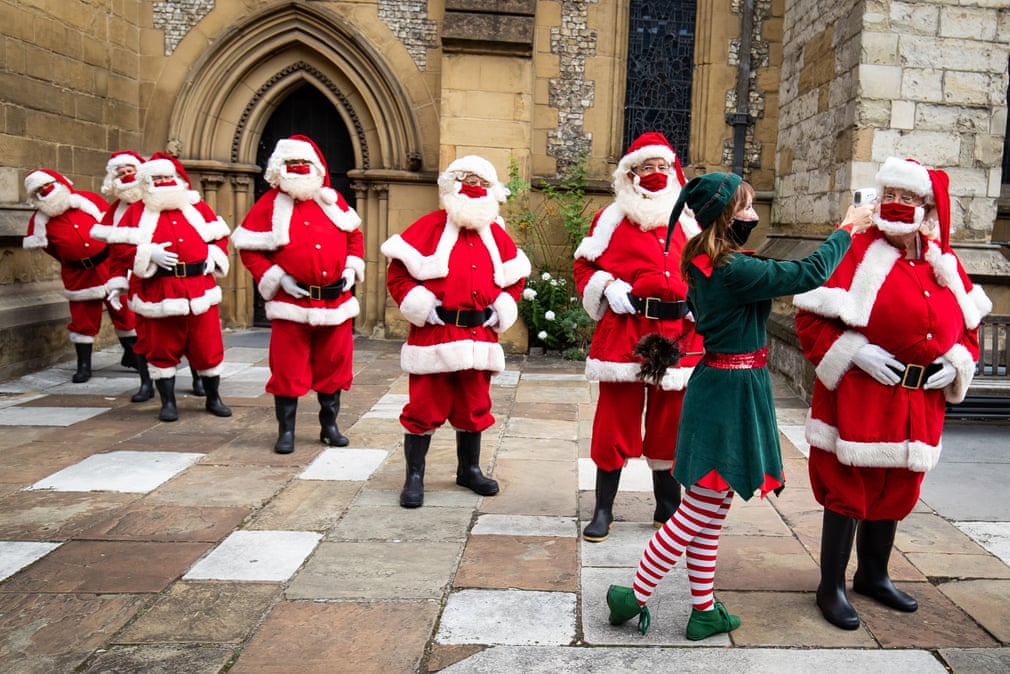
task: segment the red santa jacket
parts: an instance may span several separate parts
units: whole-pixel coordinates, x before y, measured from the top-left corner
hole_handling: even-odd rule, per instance
[[[72,301],[100,300],[106,297],[106,283],[110,275],[110,263],[107,252],[105,259],[96,264],[89,262],[108,248],[106,244],[90,235],[93,228],[109,205],[98,194],[77,190],[70,195],[70,208],[58,216],[50,217],[38,210],[30,217],[27,234],[22,243],[25,249],[42,249],[61,263],[61,273],[65,296]],[[78,267],[75,263],[83,262],[88,267]]]
[[[922,473],[935,466],[939,458],[946,401],[961,402],[971,381],[978,356],[977,326],[993,306],[981,287],[973,286],[954,252],[942,252],[936,242],[920,237],[924,258],[910,261],[874,227],[864,234],[854,237],[851,248],[824,287],[795,296],[797,332],[805,355],[814,364],[817,377],[805,434],[810,445],[836,454],[842,464],[871,467],[902,467]],[[944,390],[930,390],[881,385],[852,362],[857,351],[866,343],[877,344],[905,364],[928,365],[941,356],[952,362],[957,372],[955,380]]]
[[[693,321],[685,318],[665,320],[650,319],[641,314],[617,314],[610,310],[603,292],[608,281],[619,278],[632,286],[632,294],[642,298],[653,297],[665,302],[686,300],[687,286],[680,274],[681,252],[688,239],[700,230],[693,219],[682,218],[673,231],[667,255],[665,251],[666,226],[644,231],[626,217],[617,204],[612,204],[596,214],[588,235],[575,250],[574,277],[586,311],[597,323],[585,369],[587,379],[611,382],[638,382],[640,359],[632,354],[642,336],[658,333],[672,339],[680,339],[680,349],[685,352],[702,352],[701,339],[696,333]],[[699,356],[690,356],[682,359],[678,366],[668,368],[661,385],[666,390],[684,390]]]
[[[99,223],[92,228],[91,235],[95,238],[112,243],[115,236],[112,230],[118,226],[124,214],[131,204],[117,199],[106,209],[101,218]]]
[[[348,291],[331,299],[293,298],[280,287],[281,277],[286,273],[307,286],[326,286],[340,281],[345,269],[352,269],[358,282],[364,278],[363,237],[359,227],[361,220],[338,192],[328,192],[335,198],[332,204],[324,200],[296,201],[275,187],[262,196],[254,205],[240,226],[233,232],[231,241],[240,252],[242,261],[252,274],[264,299],[267,317],[311,325],[339,325],[359,314],[358,300]]]
[[[500,372],[505,368],[504,353],[498,341],[498,334],[512,326],[518,317],[517,302],[531,268],[528,258],[514,243],[503,227],[500,219],[479,230],[461,228],[448,221],[446,211],[440,210],[422,217],[399,235],[394,235],[382,245],[381,250],[391,261],[387,274],[387,288],[411,326],[407,342],[401,352],[401,364],[406,373],[425,374],[473,369]],[[439,301],[446,310],[483,310],[492,306],[499,316],[495,327],[461,327],[449,324],[441,326],[426,323],[427,317]]]
[[[196,192],[191,191],[190,204],[184,208],[158,211],[147,208],[142,200],[131,204],[110,237],[113,244],[112,263],[112,276],[108,284],[109,288],[130,289],[129,307],[137,313],[148,318],[162,318],[172,316],[200,315],[221,302],[221,291],[214,278],[228,275],[229,261],[227,250],[229,227],[205,202],[199,200]],[[178,255],[178,264],[206,264],[207,273],[195,276],[174,277],[159,274],[157,266],[151,260],[151,253],[155,246],[166,242],[172,244],[166,249]],[[126,276],[132,270],[129,284]]]

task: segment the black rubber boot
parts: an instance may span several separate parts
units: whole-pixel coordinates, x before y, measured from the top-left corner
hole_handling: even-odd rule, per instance
[[[860,621],[858,615],[847,598],[845,576],[857,523],[855,519],[824,509],[820,555],[821,581],[816,593],[816,602],[826,620],[837,627],[848,630],[858,629]]]
[[[199,397],[204,397],[206,394],[203,380],[201,376],[199,376],[194,368],[190,366],[191,379],[192,383],[192,395]]]
[[[298,401],[297,397],[290,397],[274,396],[276,418],[278,422],[278,437],[274,447],[274,452],[280,454],[288,454],[294,451],[294,442],[295,424]]]
[[[320,441],[328,446],[344,447],[349,444],[348,438],[341,434],[338,428],[336,420],[340,409],[340,390],[332,394],[317,393],[317,398],[320,405],[320,410],[318,416],[321,426]]]
[[[492,496],[498,494],[499,486],[496,481],[483,475],[479,466],[480,456],[481,432],[456,431],[456,435],[458,460],[456,484],[470,489],[481,496]]]
[[[77,359],[77,367],[76,371],[72,376],[72,383],[83,383],[90,380],[92,372],[92,359],[93,343],[74,343]]]
[[[653,523],[655,528],[661,528],[675,513],[681,502],[681,489],[680,484],[673,476],[670,469],[652,471],[654,492],[656,503]]]
[[[140,387],[136,393],[131,397],[131,402],[136,403],[144,402],[154,397],[154,389],[145,357],[138,353],[134,353],[135,364],[140,378]]]
[[[175,394],[175,377],[155,380],[155,386],[158,391],[161,401],[161,407],[158,418],[162,421],[169,422],[175,422],[178,418]]]
[[[118,339],[123,349],[123,354],[121,358],[121,366],[130,369],[137,369],[137,364],[136,355],[133,347],[138,339],[135,335],[128,337],[119,337]]]
[[[877,520],[875,521],[863,521],[859,524],[856,537],[857,569],[854,576],[853,590],[858,593],[870,597],[891,608],[905,612],[914,612],[919,607],[916,600],[893,585],[888,573],[888,565],[897,525],[895,520]]]
[[[425,461],[431,438],[431,435],[405,434],[404,439],[404,450],[406,465],[406,471],[405,482],[400,495],[400,505],[405,508],[413,508],[420,507],[423,503],[424,490],[423,481],[425,469]]]
[[[221,400],[219,392],[220,376],[201,376],[206,395],[205,407],[207,411],[216,416],[221,417],[230,417],[233,413]]]
[[[613,522],[612,508],[618,490],[621,473],[621,469],[607,471],[597,468],[595,491],[596,499],[593,518],[583,531],[583,539],[590,542],[601,542],[607,538]]]

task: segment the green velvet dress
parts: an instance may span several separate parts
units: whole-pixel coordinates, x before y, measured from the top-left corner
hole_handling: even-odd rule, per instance
[[[759,491],[762,496],[785,485],[770,374],[767,368],[721,369],[699,363],[691,376],[684,399],[673,475],[682,484],[725,488],[726,484],[746,500]],[[763,260],[744,254],[735,254],[727,264],[713,270],[706,255],[695,259],[689,270],[688,300],[707,353],[736,354],[756,352],[767,345],[766,325],[774,298],[807,291],[824,284],[851,244],[849,232],[837,229],[814,253],[798,261]]]

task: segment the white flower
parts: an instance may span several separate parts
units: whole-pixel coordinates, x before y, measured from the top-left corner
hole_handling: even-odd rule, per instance
[[[548,335],[547,331],[541,330],[537,335],[538,339],[542,340],[540,341],[544,341],[547,339]]]
[[[559,282],[562,286],[566,285],[566,280],[565,278],[561,278]]]
[[[536,298],[537,294],[536,290],[529,288],[524,288],[522,295],[523,299],[531,301]]]
[[[579,298],[576,296],[571,296],[569,299],[571,303],[573,303],[577,302]]]
[[[545,312],[544,316],[545,320],[549,321],[550,322],[555,320],[555,313],[549,310]]]
[[[553,279],[550,280],[550,285],[555,287],[558,286],[558,281]]]
[[[548,281],[552,279],[551,275],[547,272],[543,272],[541,276],[542,281]]]

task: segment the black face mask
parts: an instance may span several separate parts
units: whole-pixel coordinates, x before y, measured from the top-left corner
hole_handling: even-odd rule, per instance
[[[752,231],[758,224],[760,220],[742,220],[734,218],[731,222],[728,231],[728,235],[731,241],[740,247],[744,246]]]

